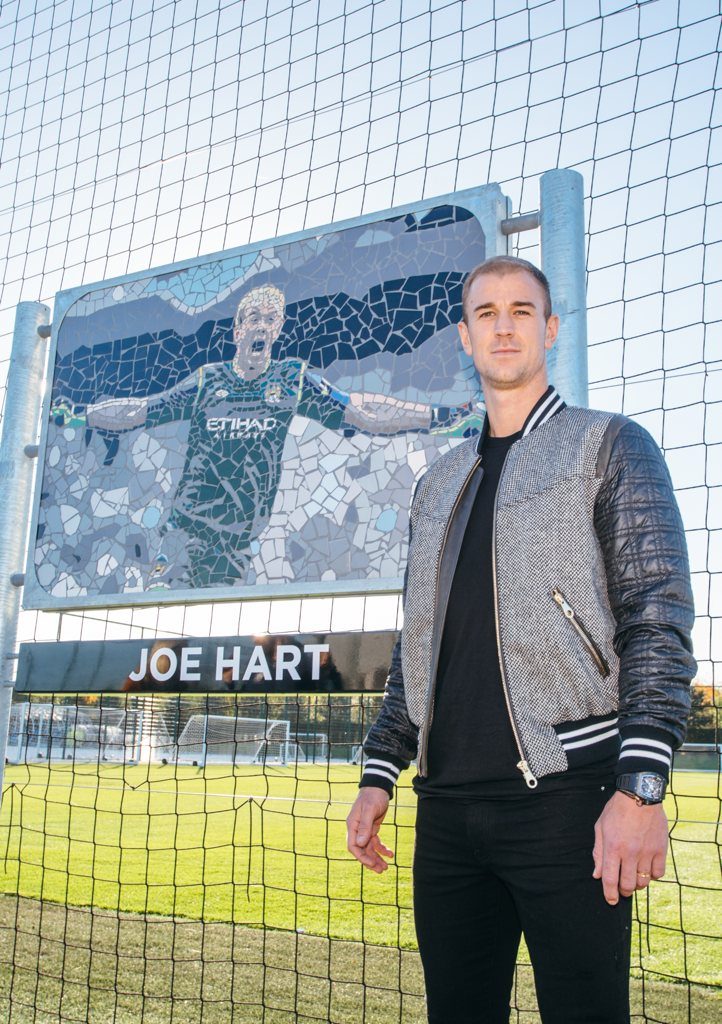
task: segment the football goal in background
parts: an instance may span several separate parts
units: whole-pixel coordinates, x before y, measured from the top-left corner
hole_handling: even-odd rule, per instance
[[[18,301],[50,302],[58,291],[497,181],[519,216],[538,208],[539,176],[552,167],[576,168],[585,180],[590,405],[628,414],[649,429],[664,450],[686,525],[697,612],[694,640],[699,669],[690,745],[677,756],[667,806],[672,828],[668,876],[636,898],[632,987],[634,1024],[712,1024],[720,1014],[720,692],[722,657],[722,119],[719,92],[721,14],[718,0],[478,0],[328,0],[134,0],[61,2],[18,0],[0,5],[2,160],[0,167],[0,380],[9,373],[10,328]],[[378,696],[203,697],[151,694],[85,698],[24,695],[13,709],[0,817],[0,1019],[23,1024],[422,1024],[423,986],[414,939],[411,897],[414,803],[407,772],[384,829],[396,861],[383,878],[366,877],[345,853],[344,818],[357,790],[359,745],[378,708]],[[42,642],[394,628],[398,614],[378,597],[361,598],[23,614],[20,639]],[[513,994],[513,1024],[538,1022],[531,970],[522,949]],[[125,571],[109,530],[95,573]],[[539,261],[535,233],[514,236],[512,251]],[[72,544],[76,520],[64,509],[53,528]],[[137,518],[153,530],[158,511],[150,504]],[[13,480],[3,475],[3,501],[12,497]],[[82,457],[72,487],[84,487]],[[98,443],[111,455],[112,431]],[[81,545],[73,554],[90,575]]]
[[[394,864],[382,878],[367,880],[346,853],[344,819],[357,790],[359,744],[378,709],[379,695],[253,696],[168,696],[154,694],[24,700],[16,704],[0,827],[0,1002],[13,1016],[10,1020],[191,1022],[314,1021],[352,1022],[397,1020],[417,1024],[424,1020],[423,983],[415,947],[411,886],[415,801],[407,772],[383,829],[395,853]],[[690,1021],[712,1024],[718,1009],[718,917],[714,902],[719,865],[716,839],[719,773],[714,743],[691,744],[677,755],[667,806],[673,830],[667,877],[637,899],[633,954],[634,1016],[678,1024]],[[513,996],[520,1018],[536,1019],[532,970],[522,952]],[[695,717],[693,735],[704,736],[705,711]]]

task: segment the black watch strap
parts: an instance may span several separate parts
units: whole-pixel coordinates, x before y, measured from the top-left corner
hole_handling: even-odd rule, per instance
[[[616,780],[616,788],[623,793],[636,801],[638,805],[649,805],[661,803],[664,799],[666,788],[666,781],[663,776],[652,772],[638,772],[619,775]]]

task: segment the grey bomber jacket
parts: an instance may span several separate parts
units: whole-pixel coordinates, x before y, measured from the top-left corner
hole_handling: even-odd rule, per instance
[[[533,408],[503,467],[495,502],[493,552],[498,650],[507,706],[519,753],[518,768],[531,789],[545,775],[607,758],[617,751],[619,772],[654,771],[667,777],[673,749],[681,744],[690,703],[689,684],[696,668],[689,639],[694,617],[685,535],[666,465],[654,440],[642,427],[620,415],[566,406],[551,386]],[[463,536],[483,472],[481,451],[486,422],[481,437],[468,439],[434,462],[417,486],[411,509],[411,532],[404,592],[404,625],[393,655],[381,710],[364,743],[365,765],[361,783],[391,790],[400,772],[416,757],[419,776],[427,775],[426,750],[433,714],[436,671],[447,603]]]

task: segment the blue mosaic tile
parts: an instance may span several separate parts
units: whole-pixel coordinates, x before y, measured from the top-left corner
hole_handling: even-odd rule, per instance
[[[403,573],[411,489],[431,461],[480,425],[478,384],[456,336],[463,277],[485,254],[485,238],[478,220],[462,206],[440,207],[218,259],[189,268],[89,291],[70,308],[59,329],[35,555],[39,583],[58,598],[256,586],[397,578]]]

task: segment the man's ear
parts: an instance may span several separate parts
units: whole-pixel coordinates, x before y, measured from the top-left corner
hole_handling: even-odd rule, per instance
[[[462,320],[457,326],[459,331],[462,347],[466,354],[470,356],[472,355],[472,348],[466,323]]]
[[[546,324],[545,345],[546,350],[550,350],[556,342],[558,334],[560,321],[559,320],[559,316],[555,314],[551,314]]]

